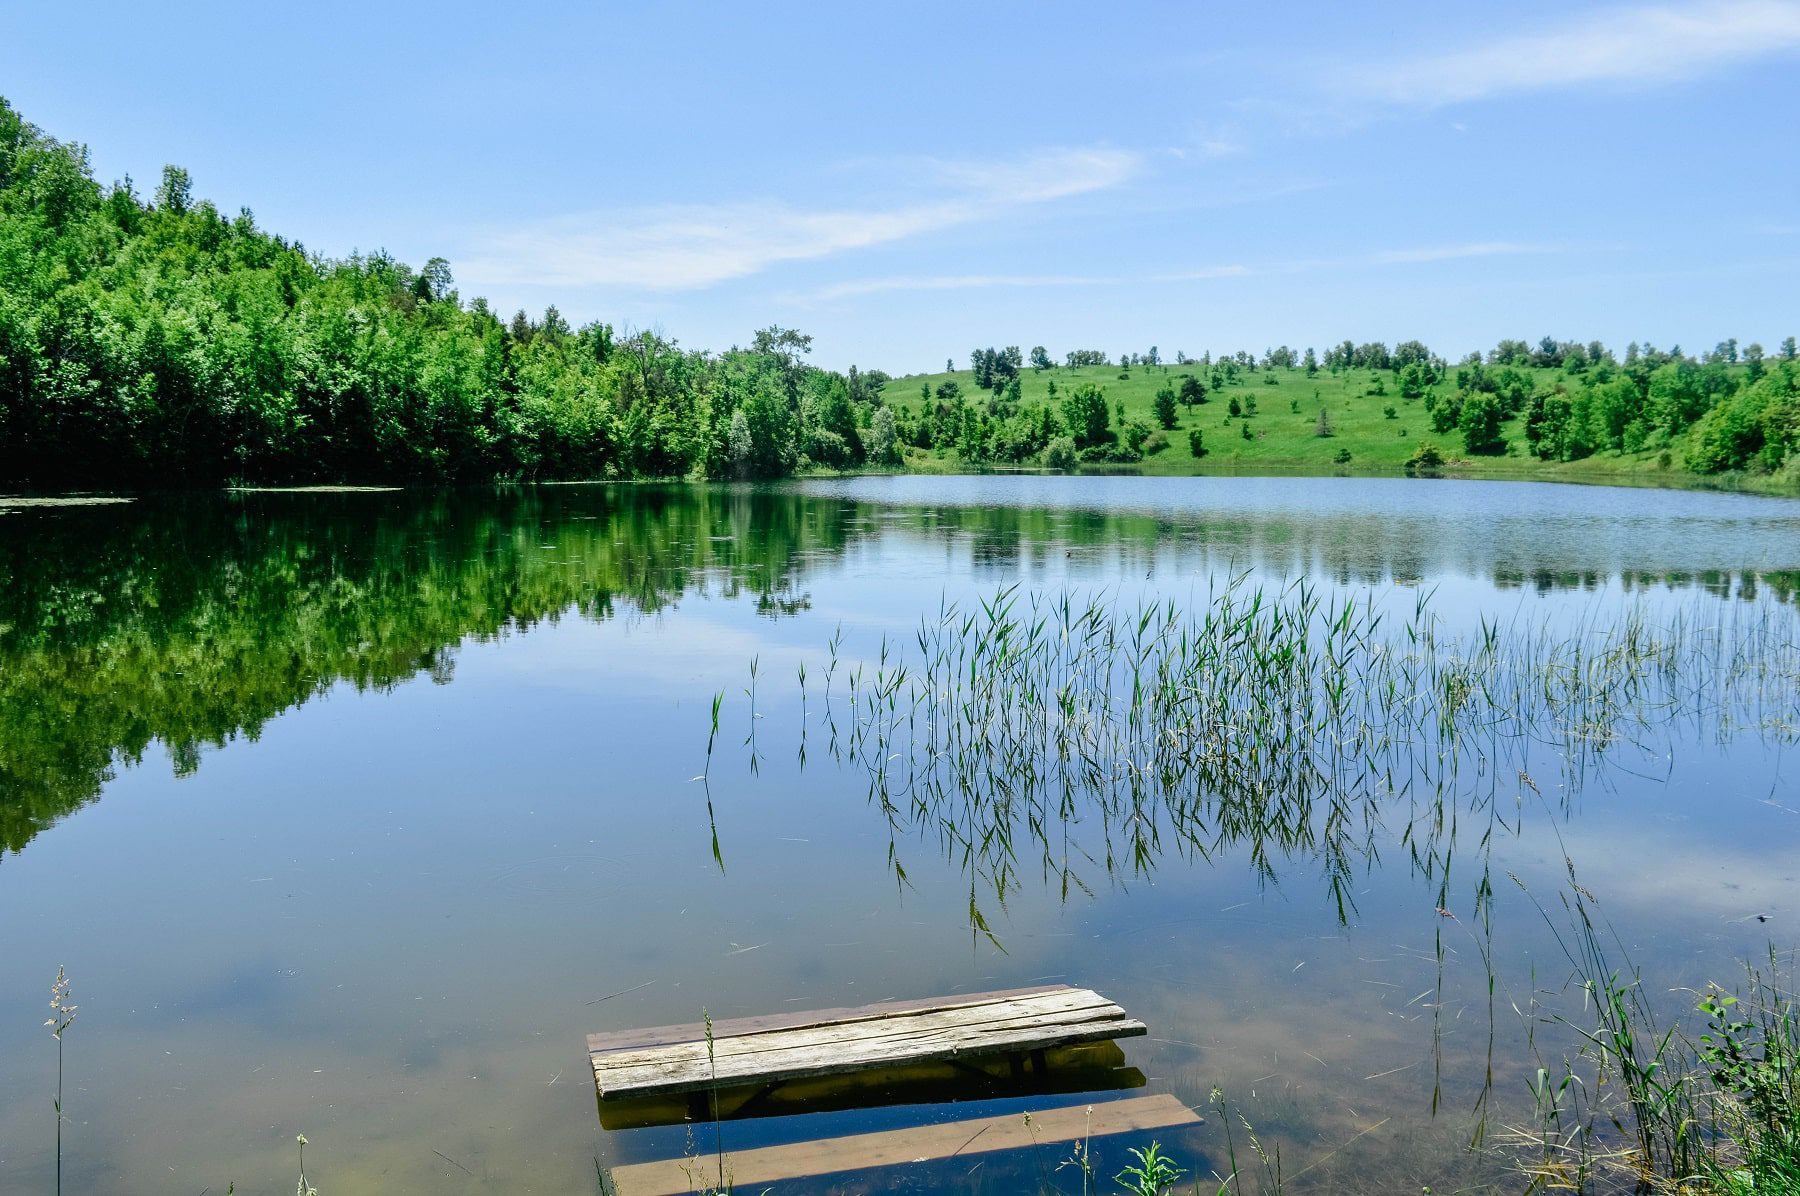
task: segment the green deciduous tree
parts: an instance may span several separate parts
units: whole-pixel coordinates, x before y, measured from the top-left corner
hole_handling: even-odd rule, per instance
[[[1177,402],[1174,388],[1165,384],[1157,392],[1154,399],[1153,410],[1156,420],[1163,429],[1167,430],[1175,428],[1177,421]]]
[[[1504,455],[1507,445],[1500,432],[1503,415],[1499,402],[1491,394],[1479,393],[1471,396],[1462,403],[1457,426],[1461,433],[1467,452],[1478,455]]]
[[[1080,383],[1072,389],[1063,401],[1063,416],[1064,424],[1076,445],[1083,448],[1098,445],[1109,440],[1109,411],[1102,389],[1091,383]]]

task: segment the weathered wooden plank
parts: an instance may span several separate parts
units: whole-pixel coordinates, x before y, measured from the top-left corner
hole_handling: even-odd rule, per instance
[[[697,1057],[717,1063],[814,1044],[860,1044],[908,1037],[939,1030],[960,1029],[975,1035],[985,1027],[1001,1027],[1039,1020],[1064,1019],[1100,1020],[1123,1017],[1123,1011],[1106,999],[1086,990],[1067,990],[985,1003],[980,1005],[920,1012],[901,1017],[811,1026],[723,1037],[715,1031],[710,1048],[704,1038],[650,1048],[604,1052],[601,1059],[609,1069]]]
[[[704,1041],[596,1054],[592,1060],[597,1084],[603,1097],[650,1096],[749,1082],[771,1082],[876,1066],[889,1066],[988,1053],[1022,1051],[1143,1034],[1146,1028],[1111,1002],[1087,990],[1065,989],[967,1006],[843,1024],[814,1025],[720,1039],[716,1034],[710,1050]]]
[[[670,1094],[693,1091],[717,1084],[769,1083],[877,1066],[892,1066],[969,1055],[1030,1051],[1075,1043],[1103,1040],[1142,1030],[1117,1022],[1084,1022],[1053,1026],[1039,1024],[984,1036],[977,1042],[955,1035],[924,1036],[902,1042],[862,1044],[853,1052],[836,1043],[789,1050],[778,1055],[711,1065],[701,1058],[672,1065],[654,1064],[604,1073],[599,1080],[605,1096]]]
[[[714,1039],[769,1031],[868,1020],[990,1003],[1000,1000],[1045,993],[1075,991],[1069,986],[1060,984],[926,998],[877,1002],[861,1006],[801,1011],[718,1020],[713,1023]],[[703,1022],[590,1034],[587,1039],[590,1054],[695,1041],[704,1038],[705,1028]]]
[[[843,1033],[826,1026],[713,1043],[710,1059],[706,1043],[679,1044],[644,1052],[620,1052],[594,1057],[594,1069],[603,1095],[647,1095],[756,1080],[765,1081],[868,1067],[1012,1050],[1026,1050],[1142,1034],[1145,1027],[1115,1008],[1084,1005],[1061,1008],[1005,1006],[940,1013]]]
[[[941,1022],[896,1027],[881,1034],[837,1036],[822,1028],[761,1036],[753,1043],[717,1043],[710,1054],[705,1043],[660,1048],[654,1053],[604,1056],[596,1060],[596,1073],[605,1077],[610,1086],[626,1087],[651,1075],[673,1080],[691,1074],[696,1081],[708,1083],[739,1082],[780,1071],[799,1058],[816,1054],[852,1061],[892,1063],[903,1058],[923,1062],[933,1058],[982,1053],[1023,1044],[1090,1040],[1095,1036],[1125,1036],[1135,1032],[1135,1024],[1115,1015],[1089,1010],[1051,1011],[971,1023]]]
[[[736,1190],[754,1190],[754,1185],[952,1157],[1027,1148],[1032,1145],[1199,1124],[1203,1119],[1169,1094],[1032,1112],[1029,1127],[1021,1115],[966,1120],[727,1153],[722,1180],[716,1156],[672,1159],[615,1167],[611,1176],[619,1196],[673,1196],[732,1185]]]
[[[878,1066],[768,1084],[754,1083],[667,1096],[603,1099],[597,1103],[602,1128],[612,1130],[688,1123],[715,1114],[725,1121],[904,1105],[936,1105],[959,1101],[1007,1098],[1039,1099],[1058,1094],[1091,1093],[1090,1099],[1105,1100],[1125,1089],[1144,1088],[1146,1079],[1141,1071],[1125,1066],[1124,1052],[1116,1042],[1104,1040],[1064,1047],[1053,1047],[1024,1059],[1017,1053],[982,1054],[889,1067]]]

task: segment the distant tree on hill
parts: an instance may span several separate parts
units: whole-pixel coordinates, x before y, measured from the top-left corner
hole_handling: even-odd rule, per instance
[[[1153,412],[1159,424],[1166,430],[1175,428],[1177,421],[1177,402],[1174,388],[1166,384],[1156,392],[1153,407]]]
[[[989,349],[976,349],[970,353],[970,366],[975,385],[980,388],[987,389],[993,385],[993,351]]]
[[[1457,426],[1462,435],[1466,451],[1476,455],[1504,455],[1508,444],[1500,433],[1503,414],[1498,398],[1490,394],[1478,392],[1469,396],[1462,404]]]
[[[1489,364],[1522,366],[1531,364],[1531,349],[1523,340],[1502,339],[1489,354]]]
[[[1180,401],[1185,405],[1192,406],[1207,403],[1207,388],[1198,378],[1191,376],[1183,378],[1178,392]]]
[[[1412,363],[1428,364],[1432,357],[1430,350],[1419,340],[1410,340],[1398,344],[1393,351],[1391,364],[1394,369],[1399,370]]]
[[[1065,399],[1063,405],[1064,424],[1078,447],[1088,447],[1098,445],[1109,439],[1109,413],[1103,390],[1092,383],[1082,383],[1074,388]]]
[[[1030,354],[1030,362],[1034,370],[1040,371],[1052,368],[1053,364],[1044,346],[1040,345],[1033,347]]]

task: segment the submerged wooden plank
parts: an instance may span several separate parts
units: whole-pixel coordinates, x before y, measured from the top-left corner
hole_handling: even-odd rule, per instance
[[[1027,1148],[1037,1143],[1063,1142],[1122,1133],[1199,1124],[1203,1119],[1169,1094],[1031,1112],[1029,1127],[1022,1115],[974,1119],[727,1153],[722,1182],[716,1156],[688,1157],[623,1166],[613,1170],[612,1177],[618,1196],[669,1196],[730,1186],[753,1191],[754,1185],[966,1155]]]
[[[1048,993],[1074,991],[1071,986],[1059,984],[997,991],[960,994],[930,998],[884,1001],[861,1006],[801,1011],[718,1020],[711,1027],[715,1039],[769,1031],[870,1020],[991,1003],[1000,1000]],[[587,1037],[590,1054],[703,1040],[706,1029],[704,1022],[592,1034]]]
[[[1087,1093],[1101,1102],[1147,1083],[1142,1072],[1125,1064],[1124,1050],[1114,1041],[1098,1041],[1065,1047],[1054,1047],[1027,1059],[1008,1054],[972,1055],[894,1067],[873,1067],[769,1084],[750,1084],[668,1096],[604,1099],[597,1102],[602,1129],[613,1130],[690,1123],[716,1115],[724,1121],[904,1105],[937,1105],[961,1101],[1011,1098],[1043,1100],[1054,1095]]]
[[[831,1022],[720,1038],[715,1031],[714,1042],[697,1041],[596,1053],[591,1060],[602,1097],[665,1095],[748,1082],[772,1082],[860,1069],[1004,1052],[1016,1052],[1144,1034],[1145,1027],[1114,1004],[1090,991],[1063,988],[971,1005],[840,1023]]]

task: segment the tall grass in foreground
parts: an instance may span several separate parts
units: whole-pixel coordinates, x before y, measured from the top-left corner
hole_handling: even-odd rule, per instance
[[[1541,1017],[1534,993],[1531,1018],[1553,1021],[1575,1032],[1575,1052],[1553,1062],[1540,1058],[1531,1087],[1539,1122],[1537,1129],[1513,1134],[1514,1144],[1529,1143],[1523,1156],[1531,1190],[1715,1193],[1736,1196],[1800,1193],[1800,1007],[1788,987],[1794,972],[1771,948],[1766,972],[1748,964],[1741,996],[1710,984],[1693,1005],[1700,1026],[1663,1023],[1646,993],[1642,975],[1598,910],[1595,896],[1577,882],[1570,865],[1570,891],[1561,896],[1564,925],[1538,906],[1570,963],[1583,1001],[1583,1014]]]

